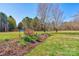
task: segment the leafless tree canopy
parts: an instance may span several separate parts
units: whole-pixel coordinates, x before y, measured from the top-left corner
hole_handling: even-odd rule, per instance
[[[47,14],[48,4],[42,3],[40,3],[38,7],[38,17],[40,18],[41,22],[43,22],[44,23],[47,17]]]
[[[63,21],[63,13],[61,9],[60,8],[59,4],[54,4],[51,6],[53,6],[51,11],[52,15],[52,23],[54,27],[54,28],[57,32],[59,27],[62,23]]]
[[[38,16],[40,20],[40,25],[43,26],[44,32],[45,30],[45,23],[47,19],[48,15],[47,17],[48,13],[48,4],[46,3],[40,3],[38,6],[38,13],[37,11],[38,15]]]
[[[38,15],[41,21],[41,23],[50,22],[52,22],[53,25],[52,26],[56,29],[54,30],[58,30],[58,28],[61,24],[63,19],[63,13],[59,6],[59,4],[51,4],[53,3],[49,4],[44,3],[40,4],[39,3],[38,10]]]

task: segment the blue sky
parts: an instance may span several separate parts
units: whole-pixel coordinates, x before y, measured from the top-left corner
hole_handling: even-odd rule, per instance
[[[17,3],[19,4],[15,3],[17,4],[13,3],[14,4],[10,3],[11,4],[7,3],[8,4],[3,3],[5,4],[0,4],[0,12],[2,12],[6,14],[7,16],[11,15],[15,18],[17,23],[19,23],[23,18],[27,16],[32,18],[36,16],[37,14],[36,10],[37,12],[37,4],[34,4],[30,3],[32,4],[28,3],[26,4],[20,3],[22,4]]]
[[[37,10],[38,4],[32,3],[24,3],[26,4],[22,3],[21,4],[19,3],[6,3],[8,4],[4,3],[0,3],[0,12],[4,12],[7,16],[12,15],[16,20],[17,24],[25,17],[27,16],[32,18],[36,16],[37,14]],[[71,16],[72,16],[78,12],[79,12],[79,4],[75,3],[76,4],[67,3],[63,3],[62,5],[61,3],[61,8],[64,12],[64,16],[66,21],[68,21]]]
[[[63,3],[62,5],[61,3],[61,8],[64,12],[64,16],[66,21],[70,21],[69,20],[71,17],[79,12],[79,3]]]

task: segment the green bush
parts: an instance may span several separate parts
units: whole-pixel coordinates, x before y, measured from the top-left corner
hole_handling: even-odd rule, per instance
[[[24,40],[28,42],[31,42],[37,40],[39,38],[35,35],[31,36],[29,35],[27,35],[23,37]]]
[[[33,40],[37,40],[38,38],[38,36],[36,35],[32,35],[34,36],[31,36]]]
[[[9,41],[11,39],[5,39],[5,41]]]

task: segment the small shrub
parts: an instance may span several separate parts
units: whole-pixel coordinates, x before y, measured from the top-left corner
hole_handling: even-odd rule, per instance
[[[30,29],[25,29],[24,32],[25,36],[23,38],[25,41],[34,43],[34,41],[38,39],[38,37],[35,33],[34,30]]]
[[[11,39],[5,39],[5,41],[9,41]]]
[[[28,42],[31,42],[32,40],[33,39],[29,36],[24,36],[24,40]]]
[[[31,36],[33,40],[37,40],[38,38],[38,36],[36,35],[32,35],[34,36]]]
[[[27,35],[26,36],[25,35],[23,39],[28,42],[32,42],[38,39],[38,37],[34,35],[33,36]]]
[[[43,41],[49,36],[46,34],[42,34],[40,35],[39,36],[38,41],[42,42]]]
[[[25,29],[24,34],[27,35],[34,35],[35,34],[34,30],[30,29]]]

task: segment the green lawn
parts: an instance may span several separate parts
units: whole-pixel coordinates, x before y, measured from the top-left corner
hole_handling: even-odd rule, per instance
[[[67,56],[79,56],[79,31],[61,31],[57,33],[53,32],[45,32],[50,34],[51,34],[51,36],[47,38],[48,39],[37,46],[31,51],[27,54],[24,55],[29,56],[60,56],[58,55]],[[19,36],[19,32],[0,32],[0,41],[2,41],[6,39],[12,39],[20,37]],[[39,34],[44,33],[44,32],[38,31],[37,34]],[[23,32],[21,32],[20,34],[22,37],[23,33]]]
[[[39,45],[30,52],[27,54],[25,55],[30,56],[60,56],[58,55],[67,56],[79,56],[79,31],[62,31],[57,33],[53,32],[49,32],[53,35],[51,36],[45,41]]]
[[[0,41],[8,39],[12,39],[19,38],[19,32],[0,32]],[[23,32],[21,32],[20,35],[23,35]]]
[[[7,39],[18,39],[19,37],[19,33],[21,37],[22,36],[24,35],[23,32],[18,33],[20,32],[0,32],[0,41],[3,41]],[[45,32],[39,31],[38,30],[37,34],[40,34]]]

